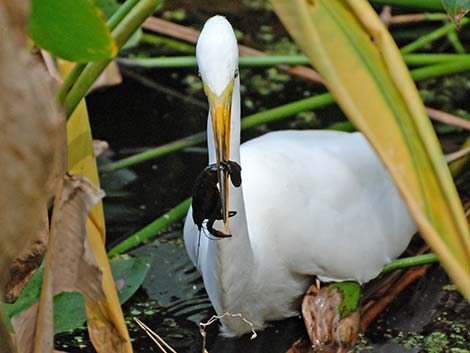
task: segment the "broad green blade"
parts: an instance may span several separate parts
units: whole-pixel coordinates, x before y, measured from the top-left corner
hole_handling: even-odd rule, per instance
[[[36,43],[56,56],[75,62],[85,62],[109,59],[117,54],[117,47],[106,24],[103,14],[94,4],[91,0],[33,0],[28,26],[29,34]]]
[[[464,212],[436,136],[413,81],[392,38],[368,2],[364,0],[273,0],[275,11],[287,29],[323,77],[326,85],[350,120],[363,132],[381,157],[399,188],[423,236],[436,253],[450,276],[467,298],[470,298],[470,235]]]

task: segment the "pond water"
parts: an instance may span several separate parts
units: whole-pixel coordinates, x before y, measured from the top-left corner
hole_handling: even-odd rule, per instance
[[[147,257],[152,266],[142,288],[123,306],[136,351],[145,352],[159,351],[130,318],[138,317],[162,337],[179,352],[200,352],[202,344],[198,323],[207,319],[214,314],[199,275],[192,265],[184,249],[180,222],[156,240],[131,252],[131,256]],[[119,159],[140,150],[166,142],[202,130],[206,123],[206,111],[194,105],[182,103],[179,99],[152,90],[125,76],[124,84],[90,96],[88,102],[95,137],[110,142],[113,155],[100,158],[100,163],[108,163],[108,158]],[[104,204],[110,245],[138,230],[188,196],[196,174],[206,165],[206,151],[201,148],[188,150],[102,177],[102,186],[107,194]],[[432,274],[425,277],[410,289],[373,327],[367,334],[362,345],[366,352],[419,352],[435,342],[430,339],[426,340],[434,331],[433,327],[440,322],[445,337],[432,337],[438,341],[445,341],[463,349],[463,344],[458,345],[458,340],[469,343],[470,337],[458,329],[468,324],[469,308],[455,291],[447,291],[443,288],[449,281],[440,269],[436,269]],[[285,352],[295,340],[304,335],[303,323],[300,318],[293,318],[275,324],[260,334],[254,342],[247,337],[228,339],[217,336],[217,323],[208,329],[207,349],[211,352]],[[58,336],[58,347],[71,352],[94,352],[87,342],[86,330],[78,330],[73,333]],[[153,72],[150,76],[157,77],[160,84],[164,81],[164,72]],[[204,99],[199,94],[192,99]],[[168,82],[173,75],[166,73]]]
[[[90,94],[88,104],[94,137],[109,142],[112,150],[100,158],[99,163],[104,163],[205,130],[207,115],[205,98],[199,86],[195,69],[165,70],[144,70],[123,68],[124,81],[122,85]],[[131,256],[146,257],[152,266],[142,288],[123,306],[136,352],[159,352],[159,350],[133,322],[131,317],[138,317],[162,337],[179,352],[202,352],[202,340],[198,324],[214,314],[200,278],[187,256],[182,241],[181,221],[152,242],[130,252]],[[402,294],[400,298],[372,327],[363,339],[358,351],[379,352],[470,352],[469,335],[470,308],[456,291],[445,287],[449,282],[442,269],[436,268]],[[207,163],[206,150],[202,145],[102,177],[102,186],[108,194],[104,201],[109,247],[138,230],[189,196],[195,177]],[[317,85],[276,73],[269,69],[241,70],[243,105],[243,115],[325,91]],[[247,337],[229,339],[218,336],[217,324],[208,328],[207,349],[211,352],[260,352],[285,353],[294,341],[305,335],[302,320],[297,317],[274,324],[252,341]],[[334,107],[312,113],[302,114],[288,121],[262,126],[242,134],[245,140],[273,129],[297,127],[308,128],[324,127],[343,117],[338,109]],[[85,329],[57,336],[57,348],[72,352],[93,352]],[[257,28],[274,16],[263,9],[244,19],[235,15],[235,21],[242,26],[247,44],[257,39],[252,24],[256,23]],[[200,12],[196,11],[193,26],[199,27],[207,14],[207,7],[202,6]],[[181,1],[168,10],[173,11],[185,2]],[[282,35],[278,25],[272,32],[276,35]],[[271,87],[260,86],[264,81],[271,82]],[[264,15],[255,20],[256,13]],[[209,6],[218,6],[209,1]],[[145,48],[152,53],[154,48]],[[234,14],[236,9],[228,8]]]

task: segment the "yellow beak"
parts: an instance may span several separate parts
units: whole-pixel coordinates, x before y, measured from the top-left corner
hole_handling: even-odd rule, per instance
[[[216,161],[218,173],[218,179],[220,190],[220,194],[222,210],[222,215],[224,224],[225,232],[228,233],[229,229],[228,219],[229,211],[228,207],[229,203],[229,187],[228,180],[229,176],[227,171],[220,167],[221,162],[230,160],[230,139],[231,117],[231,104],[233,88],[233,80],[222,93],[220,96],[215,95],[205,84],[204,89],[208,99],[212,123],[216,156]]]

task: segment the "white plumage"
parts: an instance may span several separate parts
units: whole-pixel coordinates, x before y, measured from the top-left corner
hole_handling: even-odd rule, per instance
[[[230,221],[231,238],[214,240],[202,235],[198,252],[198,230],[192,219],[192,210],[188,212],[184,228],[184,239],[189,256],[202,274],[206,289],[217,313],[240,313],[258,329],[264,328],[267,321],[283,319],[298,313],[300,300],[315,275],[325,281],[358,280],[361,284],[377,276],[383,267],[402,253],[416,230],[416,226],[383,165],[362,134],[327,131],[282,131],[270,133],[240,145],[240,110],[239,81],[236,73],[239,58],[231,25],[222,16],[215,16],[207,21],[198,41],[197,57],[202,79],[211,103],[211,94],[219,95],[233,81],[230,139],[230,160],[239,162],[242,168],[242,187],[229,187],[229,210],[238,212]],[[250,331],[250,326],[236,318],[223,319],[224,332],[229,335],[237,335]],[[209,114],[208,125],[209,163],[216,163],[212,118]],[[223,230],[222,221],[216,221],[216,228]]]

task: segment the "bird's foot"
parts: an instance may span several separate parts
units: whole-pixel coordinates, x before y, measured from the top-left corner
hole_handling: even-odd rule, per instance
[[[349,305],[347,297],[349,295],[348,290],[344,291],[335,284],[321,288],[314,284],[308,290],[302,302],[302,313],[309,337],[315,352],[347,352],[355,344],[359,328],[359,312],[353,307],[345,308],[345,305]],[[355,283],[352,288],[356,290],[354,286],[360,287]],[[357,294],[353,294],[353,302]],[[353,282],[342,282],[347,284]]]

